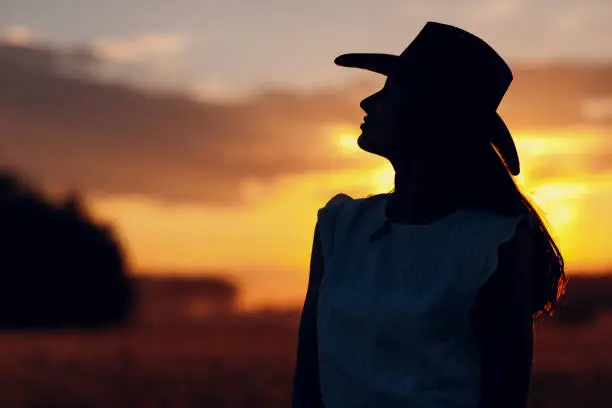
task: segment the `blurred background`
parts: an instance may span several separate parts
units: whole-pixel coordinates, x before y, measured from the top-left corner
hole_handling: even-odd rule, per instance
[[[612,228],[612,8],[610,0],[464,0],[379,1],[184,0],[165,1],[3,0],[0,4],[0,348],[0,407],[288,407],[300,309],[304,298],[316,211],[338,191],[357,197],[391,190],[394,173],[384,160],[358,150],[356,143],[362,116],[358,101],[382,86],[384,79],[371,73],[335,67],[333,57],[346,52],[401,52],[428,20],[457,25],[485,39],[510,63],[515,79],[499,110],[514,134],[523,166],[518,182],[541,210],[565,257],[570,278],[568,294],[556,316],[538,324],[531,407],[612,407],[612,264],[609,232]]]

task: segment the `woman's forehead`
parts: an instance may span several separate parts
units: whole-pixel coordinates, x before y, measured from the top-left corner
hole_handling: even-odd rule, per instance
[[[390,76],[388,76],[385,81],[383,85],[382,90],[385,91],[392,89],[396,89],[400,88],[401,84],[401,83],[397,78],[393,78]]]
[[[390,91],[394,94],[398,93],[403,94],[414,88],[416,86],[413,84],[409,84],[409,81],[406,80],[406,78],[395,78],[391,76],[387,77],[381,90],[381,91],[386,92]]]
[[[408,84],[414,85],[414,81],[411,81],[410,77],[402,76],[393,76],[391,75],[386,78],[383,88],[397,88],[404,87]]]

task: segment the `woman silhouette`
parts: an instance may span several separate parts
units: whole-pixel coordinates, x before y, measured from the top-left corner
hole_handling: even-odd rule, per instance
[[[296,369],[294,374],[293,407],[476,408],[525,408],[531,373],[534,317],[553,311],[566,284],[563,259],[537,212],[520,191],[511,176],[519,174],[519,160],[511,135],[495,111],[513,78],[510,70],[501,57],[481,39],[456,27],[429,22],[401,55],[349,54],[336,58],[337,65],[368,69],[388,76],[383,88],[360,103],[366,114],[358,144],[363,150],[387,158],[395,169],[395,189],[390,193],[355,199],[340,193],[319,210],[312,251],[310,277],[300,323]]]

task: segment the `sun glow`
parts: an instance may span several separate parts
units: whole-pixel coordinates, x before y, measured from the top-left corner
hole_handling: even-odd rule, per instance
[[[353,154],[359,151],[360,149],[358,145],[357,140],[359,136],[359,131],[353,128],[346,126],[333,126],[328,130],[328,134],[329,134],[334,145],[339,152],[343,154]]]
[[[588,189],[586,185],[579,183],[561,182],[543,184],[533,189],[529,195],[532,200],[540,209],[543,216],[556,233],[565,228],[575,220],[576,214],[576,210],[574,200],[583,196],[588,193]]]
[[[388,163],[381,166],[372,173],[371,181],[374,189],[378,192],[388,192],[394,188],[395,172],[392,166]]]
[[[341,192],[357,197],[390,192],[394,186],[394,169],[387,160],[361,150],[357,143],[359,130],[347,125],[327,127],[321,136],[324,141],[317,153],[327,157],[344,159],[351,164],[331,171],[284,176],[273,183],[254,181],[243,185],[244,206],[232,208],[213,208],[183,205],[173,206],[123,197],[117,202],[107,197],[98,197],[94,209],[99,216],[112,222],[129,245],[130,258],[135,270],[178,270],[182,271],[221,270],[236,271],[245,293],[244,304],[302,302],[308,276],[307,271],[317,210],[334,195]],[[608,268],[612,263],[608,237],[612,224],[608,211],[612,197],[612,171],[605,167],[597,172],[590,170],[591,161],[606,152],[607,144],[595,142],[604,139],[594,132],[567,132],[547,132],[517,133],[516,142],[522,162],[521,173],[516,179],[522,190],[537,208],[570,268]]]

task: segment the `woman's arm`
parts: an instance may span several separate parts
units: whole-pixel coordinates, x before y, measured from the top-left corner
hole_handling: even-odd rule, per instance
[[[320,392],[318,362],[317,333],[317,305],[318,291],[323,273],[323,260],[319,235],[318,224],[316,224],[311,255],[309,279],[307,290],[300,321],[296,365],[294,373],[292,403],[292,408],[313,408],[322,407]]]
[[[532,232],[528,222],[524,219],[517,228],[515,235],[510,241],[499,247],[498,268],[480,290],[474,309],[474,323],[481,350],[481,408],[525,408],[527,404],[531,374],[533,351],[533,325],[531,301],[532,269]]]

